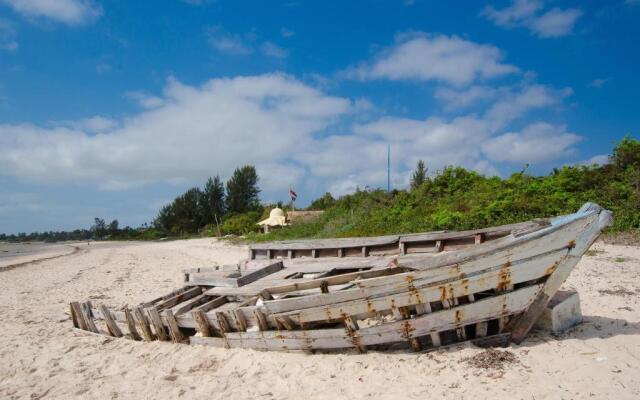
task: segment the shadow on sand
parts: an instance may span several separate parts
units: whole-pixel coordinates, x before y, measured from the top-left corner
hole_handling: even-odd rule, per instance
[[[520,346],[534,346],[541,343],[558,340],[579,339],[583,340],[597,338],[604,339],[620,335],[640,335],[640,322],[630,322],[624,319],[585,315],[582,323],[560,334],[554,334],[548,331],[536,330],[532,331]]]

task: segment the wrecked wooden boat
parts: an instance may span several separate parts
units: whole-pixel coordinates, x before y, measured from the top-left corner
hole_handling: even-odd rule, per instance
[[[574,214],[494,228],[460,232],[440,232],[367,238],[294,241],[250,245],[249,258],[236,265],[184,269],[185,286],[169,294],[130,308],[115,310],[85,302],[71,302],[70,309],[74,326],[79,329],[137,340],[160,340],[232,348],[291,351],[322,351],[344,349],[366,350],[405,347],[418,351],[469,340],[482,344],[513,342],[520,343],[585,252],[612,221],[611,212],[588,202]]]

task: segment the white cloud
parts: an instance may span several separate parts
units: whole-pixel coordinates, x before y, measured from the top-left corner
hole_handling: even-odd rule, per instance
[[[143,108],[147,109],[151,109],[159,107],[163,105],[165,101],[160,97],[154,96],[143,92],[137,91],[130,91],[125,93],[125,97],[135,101]]]
[[[47,18],[70,25],[82,25],[93,21],[102,15],[102,7],[91,0],[0,0],[0,3],[4,3],[19,13],[26,17],[33,18]]]
[[[19,43],[15,40],[16,34],[16,30],[11,22],[0,18],[0,49],[5,51],[12,52],[16,51],[19,47]]]
[[[588,84],[588,86],[596,88],[600,88],[604,86],[607,82],[611,80],[610,76],[606,78],[599,78],[595,79]]]
[[[261,45],[261,50],[266,56],[276,58],[286,58],[288,55],[288,51],[279,46],[271,42],[267,41]]]
[[[533,20],[530,27],[540,38],[550,38],[564,36],[571,33],[578,18],[582,15],[582,11],[575,9],[569,9],[563,10],[556,8],[551,10]]]
[[[511,122],[533,109],[540,109],[559,104],[566,97],[572,94],[572,90],[568,88],[557,90],[544,85],[526,85],[516,90],[512,88],[502,88],[499,98],[501,98],[491,105],[485,114],[485,118],[491,125],[494,130],[501,129]]]
[[[110,131],[114,129],[118,126],[118,122],[113,119],[97,115],[92,117],[82,119],[74,121],[53,121],[49,124],[56,127],[66,127],[70,129],[79,130],[88,133],[102,133]]]
[[[496,97],[498,91],[495,87],[475,85],[463,90],[458,90],[447,87],[440,87],[435,92],[435,98],[441,102],[442,102],[445,110],[450,111],[458,110],[467,108],[476,104],[492,100]]]
[[[605,154],[599,154],[601,155],[596,155],[586,160],[581,161],[576,164],[580,165],[605,165],[609,163],[610,162],[609,155]]]
[[[510,6],[499,10],[491,6],[485,7],[481,14],[499,26],[508,28],[521,27],[527,28],[533,33],[539,37],[544,38],[550,38],[564,36],[571,33],[577,21],[583,13],[580,9],[566,9],[554,8],[546,12],[542,13],[544,6],[543,1],[533,0],[514,0]]]
[[[208,39],[211,46],[220,52],[233,55],[248,55],[254,52],[252,47],[249,43],[253,37],[253,34],[247,34],[243,35],[226,32],[221,25],[210,28],[207,33]]]
[[[369,64],[363,64],[345,71],[346,76],[362,80],[377,79],[404,80],[434,80],[456,85],[468,84],[477,80],[484,80],[498,77],[518,72],[518,68],[512,65],[502,63],[503,53],[494,46],[475,43],[455,36],[419,34],[401,35],[394,46],[377,55],[376,60]]]
[[[572,146],[581,140],[580,136],[566,131],[566,125],[554,125],[541,122],[528,125],[519,132],[509,132],[493,138],[485,142],[482,146],[482,151],[491,160],[515,163],[539,163],[561,158],[573,152]]]
[[[154,182],[197,182],[217,173],[228,177],[235,167],[247,163],[256,165],[267,190],[286,187],[301,176],[304,166],[291,161],[300,148],[300,143],[308,142],[314,134],[325,129],[337,118],[349,112],[352,106],[349,100],[329,96],[290,77],[281,74],[227,79],[214,79],[199,87],[189,86],[171,79],[165,88],[162,106],[142,112],[120,122],[118,128],[92,135],[82,124],[45,128],[29,124],[0,124],[0,170],[2,174],[39,181],[54,182],[92,182],[104,188],[118,189]]]

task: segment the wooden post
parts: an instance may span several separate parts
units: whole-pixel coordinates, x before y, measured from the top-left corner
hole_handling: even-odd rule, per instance
[[[343,314],[343,318],[345,329],[347,333],[351,338],[353,344],[356,349],[361,353],[366,353],[366,346],[362,345],[360,341],[360,338],[357,333],[359,329],[357,322],[349,315]]]
[[[474,242],[476,245],[479,244],[483,243],[485,240],[485,234],[483,233],[477,233],[479,234],[475,234],[474,238]]]
[[[268,323],[266,318],[262,312],[258,309],[256,309],[255,311],[254,309],[254,314],[256,317],[260,331],[268,331],[269,329]]]
[[[125,308],[124,311],[127,324],[130,335],[133,340],[141,340],[141,338],[136,328],[134,319],[129,308]]]
[[[281,317],[276,318],[276,320],[280,321],[283,326],[288,330],[294,330],[295,326],[293,322],[290,317],[285,316],[281,316]]]
[[[234,309],[233,312],[236,322],[236,326],[238,327],[238,331],[245,332],[246,332],[247,328],[247,322],[245,317],[241,309]]]
[[[72,311],[72,317],[73,319],[75,315],[74,323],[74,327],[76,322],[77,322],[78,326],[79,329],[84,330],[89,330],[83,314],[82,309],[79,303],[77,302],[71,302],[70,307]]]
[[[363,246],[362,249],[362,257],[367,257],[369,254],[367,246]]]
[[[169,309],[164,312],[164,314],[167,320],[171,337],[174,343],[181,343],[185,340],[180,330],[176,319],[172,311]]]
[[[327,281],[325,280],[320,283],[320,287],[321,293],[325,294],[329,293],[329,286]]]
[[[116,337],[121,337],[123,336],[122,332],[112,317],[111,313],[105,305],[102,304],[98,307],[106,324],[107,330],[110,335]]]
[[[416,305],[416,311],[418,316],[424,314],[431,313],[432,311],[432,307],[431,309],[430,303],[424,303]],[[433,347],[439,347],[441,344],[440,337],[438,332],[434,332],[429,334],[432,342]]]
[[[134,316],[138,323],[140,327],[145,341],[154,341],[154,336],[150,328],[149,324],[145,315],[141,307],[135,307],[133,311]]]
[[[435,246],[436,252],[442,252],[444,248],[444,241],[442,240],[437,240]]]
[[[147,314],[154,328],[156,334],[159,340],[168,342],[169,338],[166,332],[157,308],[151,307],[146,309]]]
[[[201,310],[195,310],[191,313],[198,326],[198,330],[203,337],[212,337],[210,326],[205,312]]]
[[[99,333],[99,331],[96,326],[93,320],[93,317],[91,311],[91,302],[81,303],[82,314],[85,320],[88,330],[95,333]]]
[[[221,336],[224,338],[226,347],[230,348],[229,342],[228,341],[226,335],[227,332],[231,332],[231,329],[224,313],[222,312],[216,312],[216,315],[220,329]]]

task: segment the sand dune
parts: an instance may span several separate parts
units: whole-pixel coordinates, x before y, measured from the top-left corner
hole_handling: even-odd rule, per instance
[[[466,345],[430,353],[305,354],[260,352],[247,350],[175,345],[167,342],[144,343],[80,333],[72,330],[67,312],[69,301],[87,299],[110,306],[139,303],[182,285],[181,268],[233,262],[246,256],[246,248],[205,239],[183,241],[144,243],[110,243],[78,244],[79,250],[70,255],[23,265],[19,268],[0,272],[0,360],[0,399],[174,399],[303,398],[307,399],[366,398],[380,399],[419,398],[564,399],[601,398],[640,399],[640,248],[595,244],[595,254],[584,257],[564,287],[579,290],[585,323],[558,337],[535,331],[522,345],[509,347],[518,360],[501,370],[488,370],[471,367],[463,360],[483,350]]]

